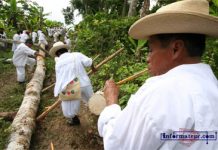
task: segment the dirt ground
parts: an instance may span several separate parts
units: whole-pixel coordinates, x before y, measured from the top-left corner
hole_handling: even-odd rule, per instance
[[[44,120],[36,124],[36,129],[32,137],[31,141],[30,150],[47,150],[52,149],[50,145],[52,142],[54,146],[54,150],[103,150],[103,142],[97,131],[97,121],[98,117],[91,114],[88,109],[84,104],[81,104],[81,108],[80,110],[79,117],[81,122],[81,126],[69,126],[66,121],[63,115],[60,107],[58,107],[50,113],[48,115]],[[10,95],[6,93],[12,89],[15,89],[21,91],[25,91],[25,86],[21,86],[16,82],[16,73],[14,67],[11,72],[6,72],[0,76],[0,83],[1,89],[0,96],[2,100],[7,98]],[[52,93],[42,95],[42,102],[48,100],[46,99],[51,99]],[[28,79],[29,77],[31,75],[28,75]]]
[[[52,141],[55,150],[102,150],[103,148],[103,144],[102,140],[99,136],[97,130],[97,117],[89,113],[89,111],[87,107],[83,104],[82,103],[79,117],[81,122],[81,126],[70,126],[66,123],[66,119],[63,117],[62,112],[60,107],[55,110],[50,114],[41,122],[38,123],[37,126],[36,130],[33,136],[30,149],[33,150],[43,150],[50,149],[50,145]]]

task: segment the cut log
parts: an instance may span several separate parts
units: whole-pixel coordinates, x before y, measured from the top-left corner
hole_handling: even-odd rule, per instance
[[[9,121],[13,121],[14,117],[16,116],[17,112],[0,112],[0,118],[4,118],[2,119]]]
[[[96,64],[95,68],[98,69],[103,65],[119,54],[119,53],[125,49],[122,48],[120,49],[105,59],[97,65]],[[46,91],[55,85],[55,83],[52,84],[42,90],[42,93]],[[93,72],[91,69],[88,73],[88,75],[91,75]]]
[[[13,121],[11,125],[11,134],[9,139],[9,143],[7,147],[8,150],[15,149],[29,149],[29,147],[31,139],[32,134],[35,128],[35,119],[38,108],[40,101],[40,92],[42,88],[44,79],[45,77],[45,67],[44,58],[39,56],[38,58],[37,56],[37,65],[33,77],[29,83],[27,84],[22,103],[18,111],[16,116]],[[40,51],[39,53],[44,56],[45,54],[44,52]]]

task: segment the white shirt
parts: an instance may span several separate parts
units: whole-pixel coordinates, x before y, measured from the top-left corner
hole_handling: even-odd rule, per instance
[[[69,46],[69,50],[71,47],[71,40],[65,36],[64,39],[65,43]]]
[[[81,53],[77,52],[69,53],[68,52],[63,54],[57,59],[56,60],[55,70],[56,72],[56,82],[54,90],[54,96],[56,97],[66,86],[66,85],[76,77],[78,77],[80,82],[81,87],[83,87],[91,85],[90,79],[89,78],[84,67],[88,67],[91,66],[92,62],[92,60],[93,59],[89,58]]]
[[[20,36],[20,41],[23,43],[27,42],[25,41],[30,37],[26,34],[25,30]]]
[[[20,35],[16,33],[15,35],[14,33],[13,40],[12,51],[15,51],[17,47],[20,43]]]
[[[100,115],[98,122],[98,127],[99,133],[104,139],[104,146],[105,150],[218,150],[218,141],[209,141],[209,144],[206,144],[206,141],[195,141],[190,146],[186,145],[181,141],[177,140],[166,141],[160,140],[161,133],[172,133],[172,131],[179,131],[182,129],[189,129],[197,131],[218,131],[218,82],[211,69],[208,65],[200,63],[199,64],[181,65],[172,69],[163,75],[150,78],[143,85],[130,99],[127,106],[121,111],[120,106],[115,104],[106,107]]]
[[[37,33],[36,32],[32,32],[32,38],[36,38],[37,37]]]
[[[32,55],[33,57],[36,51],[33,50],[27,46],[23,43],[21,43],[14,52],[13,57],[13,64],[16,66],[25,66],[29,55],[30,56]]]
[[[46,39],[46,37],[42,31],[39,35],[39,44],[43,44],[48,45],[48,43]]]

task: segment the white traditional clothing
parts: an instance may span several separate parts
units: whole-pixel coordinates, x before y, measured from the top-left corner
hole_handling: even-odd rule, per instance
[[[70,53],[66,53],[62,54],[59,58],[55,58],[56,63],[55,67],[56,73],[56,82],[54,90],[54,96],[56,97],[65,88],[67,84],[75,78],[78,77],[79,81],[80,81],[82,98],[87,102],[88,102],[89,98],[92,96],[93,92],[90,80],[86,72],[84,67],[90,67],[92,63],[92,59],[78,52]],[[78,114],[80,105],[80,100],[74,100],[70,101],[62,101],[62,109],[64,116],[68,118],[72,118],[76,115]]]
[[[23,32],[20,36],[20,42],[25,43],[28,38],[29,40],[29,37],[27,33],[25,32],[27,31],[23,31]]]
[[[58,42],[60,40],[59,37],[60,33],[58,32],[56,32],[53,34],[54,42]]]
[[[161,133],[171,133],[174,131],[188,130],[197,131],[218,131],[218,116],[217,118],[218,110],[218,82],[211,69],[208,65],[201,63],[196,64],[190,64],[177,66],[166,73],[159,76],[149,78],[135,94],[131,96],[126,107],[122,111],[119,105],[114,104],[106,107],[100,115],[98,122],[98,129],[99,133],[104,139],[104,146],[105,150],[183,150],[214,150],[218,149],[218,140],[210,141],[207,145],[205,141],[197,140],[192,142],[190,145],[185,144],[184,141],[174,140],[166,141],[160,140],[161,136]]]
[[[36,32],[32,32],[32,40],[34,44],[36,42],[37,34]]]
[[[39,34],[39,44],[38,42],[39,46],[41,44],[48,45],[48,42],[47,42],[45,34],[42,32]]]
[[[69,51],[71,47],[71,41],[66,35],[64,38],[64,42],[69,46]]]
[[[29,56],[34,56],[34,55],[36,51],[33,50],[27,46],[23,43],[21,43],[14,52],[13,57],[13,64],[15,65],[17,72],[17,81],[22,82],[26,81],[25,80],[25,65],[29,65],[31,69],[32,67],[33,69],[33,65],[34,66],[36,62],[35,59],[28,57]]]
[[[20,43],[20,35],[16,33],[15,35],[14,33],[13,40],[12,51],[15,51],[18,46]]]

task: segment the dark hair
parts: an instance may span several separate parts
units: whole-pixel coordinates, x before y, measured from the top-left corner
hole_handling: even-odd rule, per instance
[[[64,53],[68,52],[69,51],[65,48],[64,48],[57,50],[55,54],[57,57],[58,55],[58,57]]]
[[[32,44],[33,46],[33,42],[32,39],[27,39],[25,42],[25,44]]]
[[[206,40],[206,36],[201,34],[182,33],[181,33],[178,33],[174,34],[159,34],[152,36],[157,39],[161,42],[162,47],[167,47],[171,41],[176,40],[182,40],[184,42],[185,48],[186,48],[188,53],[190,57],[202,56],[205,50],[205,46],[206,46],[205,42]]]

